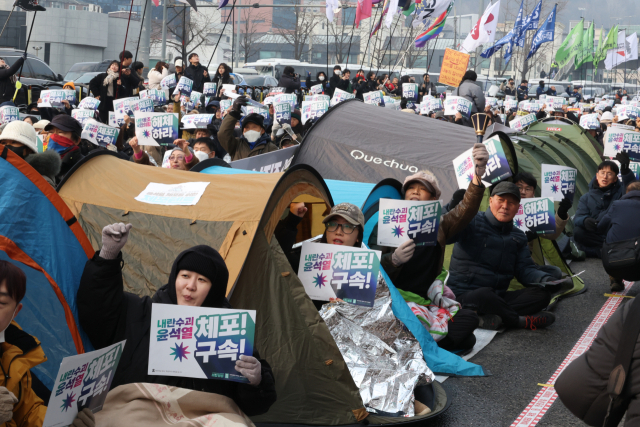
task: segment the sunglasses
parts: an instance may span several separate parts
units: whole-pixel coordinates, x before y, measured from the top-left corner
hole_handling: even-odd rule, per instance
[[[342,227],[341,228],[345,235],[346,234],[352,234],[357,227],[357,226],[349,224],[339,224],[338,222],[334,221],[330,221],[325,224],[326,230],[330,232],[334,232],[337,231],[338,227]]]

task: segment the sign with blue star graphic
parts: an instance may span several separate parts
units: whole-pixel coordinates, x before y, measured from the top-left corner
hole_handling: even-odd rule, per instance
[[[377,245],[392,247],[399,247],[402,243],[413,239],[417,245],[435,246],[437,242],[437,237],[442,209],[442,202],[438,200],[431,201],[380,199],[379,203],[378,224]]]
[[[541,164],[541,196],[550,198],[554,201],[561,201],[566,197],[572,202],[575,196],[577,169],[565,166]]]
[[[556,228],[554,206],[553,200],[549,198],[530,198],[528,199],[522,199],[518,212],[514,218],[514,225],[524,232],[531,231],[538,234],[555,234]]]

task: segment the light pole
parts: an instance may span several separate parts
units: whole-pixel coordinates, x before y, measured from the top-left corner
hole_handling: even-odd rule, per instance
[[[40,58],[38,54],[40,49],[41,51],[42,47],[40,46],[33,46],[33,48],[36,52],[36,57]]]

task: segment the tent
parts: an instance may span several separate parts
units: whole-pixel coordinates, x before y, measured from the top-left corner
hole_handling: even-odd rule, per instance
[[[93,350],[90,343],[79,327],[76,303],[76,294],[85,263],[94,253],[84,232],[67,206],[52,187],[27,163],[3,145],[0,145],[0,178],[5,189],[0,195],[0,259],[8,261],[20,267],[27,277],[27,292],[22,302],[23,308],[16,318],[17,323],[27,332],[40,340],[48,361],[34,368],[35,374],[46,387],[53,388],[61,361],[65,357]]]
[[[452,165],[453,159],[471,147],[476,141],[476,135],[472,128],[365,104],[357,99],[342,102],[331,108],[312,127],[306,135],[292,164],[308,164],[318,171],[323,178],[376,184],[386,178],[395,178],[402,183],[405,177],[421,170],[428,170],[437,177],[442,193],[443,199],[448,200],[457,189],[457,183]]]
[[[125,288],[142,295],[149,295],[166,282],[174,258],[182,250],[197,244],[207,244],[220,251],[229,269],[228,296],[233,307],[257,310],[256,347],[273,368],[279,398],[266,414],[252,418],[254,422],[267,424],[350,425],[364,421],[373,424],[392,424],[422,420],[439,414],[448,406],[446,392],[434,383],[436,398],[432,413],[422,417],[404,418],[385,418],[366,413],[358,390],[332,337],[273,236],[276,225],[293,201],[307,201],[318,206],[310,217],[317,217],[334,203],[322,178],[309,166],[293,167],[285,173],[263,174],[247,173],[211,174],[163,169],[122,161],[107,150],[90,154],[73,168],[58,188],[60,195],[70,208],[87,234],[94,248],[99,246],[102,226],[121,220],[133,224],[133,230],[123,251]],[[168,206],[142,203],[134,199],[150,183],[174,184],[197,181],[209,183],[200,201],[194,206]],[[312,237],[309,228],[304,237]]]

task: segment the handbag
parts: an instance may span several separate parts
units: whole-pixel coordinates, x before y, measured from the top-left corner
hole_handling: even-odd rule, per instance
[[[613,243],[604,243],[602,253],[602,259],[605,269],[616,269],[630,267],[636,265],[640,265],[640,238],[636,238]]]

